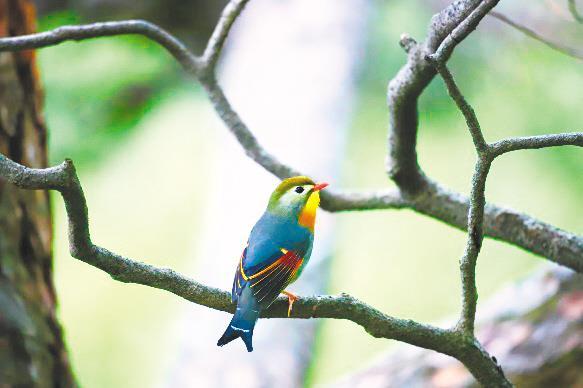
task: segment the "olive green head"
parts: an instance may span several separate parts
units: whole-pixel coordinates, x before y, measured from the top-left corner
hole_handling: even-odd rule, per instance
[[[329,184],[325,183],[316,184],[312,179],[305,176],[298,176],[284,179],[277,187],[271,195],[268,206],[268,210],[273,213],[283,216],[295,217],[303,225],[312,229],[314,223],[316,210],[320,202],[319,191],[325,188]]]

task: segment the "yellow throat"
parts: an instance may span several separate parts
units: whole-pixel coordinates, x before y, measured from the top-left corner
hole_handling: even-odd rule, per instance
[[[316,214],[317,209],[320,203],[320,198],[319,191],[314,191],[310,196],[299,216],[298,221],[299,224],[309,229],[313,232],[314,230]]]

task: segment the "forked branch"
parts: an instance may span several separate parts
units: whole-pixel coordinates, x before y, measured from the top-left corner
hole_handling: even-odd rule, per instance
[[[423,53],[432,53],[454,28],[461,23],[468,14],[474,15],[471,23],[466,22],[455,32],[458,40],[468,35],[475,26],[477,16],[483,16],[497,1],[489,1],[477,9],[481,2],[476,0],[455,2],[434,18],[427,42],[423,44],[423,51],[413,40],[409,40],[407,46],[410,51],[408,63],[389,85],[389,95],[392,126],[390,143],[394,145],[388,159],[395,160],[395,166],[415,166],[415,169],[396,167],[395,181],[399,183],[398,175],[405,180],[415,179],[424,189],[412,196],[406,185],[394,189],[372,192],[347,192],[330,190],[322,195],[322,207],[329,211],[346,211],[408,208],[442,221],[461,229],[466,229],[465,217],[469,204],[468,198],[445,188],[427,178],[417,166],[416,157],[408,159],[411,154],[411,136],[416,137],[416,109],[417,97],[433,76],[434,70],[423,58]],[[284,178],[302,173],[280,161],[263,147],[233,108],[216,80],[215,71],[217,62],[231,27],[246,4],[248,0],[235,0],[228,4],[202,56],[197,57],[180,41],[159,27],[146,21],[134,20],[59,27],[53,30],[29,35],[0,39],[0,51],[49,47],[68,41],[75,41],[117,35],[141,35],[158,43],[178,61],[186,72],[198,80],[204,88],[215,110],[231,133],[235,136],[249,157],[267,170],[280,178]],[[579,272],[583,272],[583,237],[564,231],[526,215],[491,204],[485,216],[485,235],[505,241]],[[450,53],[458,41],[450,39],[447,46]]]
[[[460,269],[462,289],[462,311],[456,329],[467,336],[474,339],[475,320],[478,295],[476,281],[476,266],[484,235],[485,192],[487,177],[493,160],[504,153],[517,150],[550,147],[562,145],[570,145],[583,146],[583,133],[572,133],[524,138],[507,139],[491,144],[486,143],[478,120],[474,110],[463,95],[445,64],[447,52],[441,48],[426,58],[433,64],[445,83],[449,94],[464,117],[469,131],[473,139],[477,156],[477,160],[471,186],[470,203],[467,221],[468,232],[465,250],[460,261]]]
[[[458,0],[434,17],[427,41],[420,45],[405,36],[401,41],[409,56],[407,64],[389,85],[391,128],[389,160],[389,173],[398,185],[398,189],[364,193],[333,192],[323,197],[323,208],[332,211],[401,208],[409,208],[468,230],[468,240],[461,262],[463,307],[458,326],[449,330],[391,317],[348,295],[303,297],[294,305],[293,318],[329,318],[350,320],[360,325],[373,336],[398,340],[453,356],[462,362],[482,385],[511,386],[502,371],[473,336],[477,298],[475,268],[484,234],[510,242],[583,273],[583,238],[558,229],[526,216],[492,205],[485,207],[485,182],[493,158],[514,150],[564,145],[583,146],[583,133],[563,134],[507,139],[489,145],[485,140],[474,112],[461,93],[445,65],[455,46],[474,30],[481,19],[497,4],[497,0]],[[233,108],[216,80],[216,66],[230,30],[248,0],[231,0],[224,10],[203,54],[197,57],[172,35],[150,23],[142,21],[125,21],[61,27],[51,31],[19,37],[0,39],[0,50],[19,50],[52,46],[68,40],[78,40],[124,34],[138,34],[153,40],[170,52],[186,71],[201,83],[217,113],[251,158],[266,169],[281,178],[299,174],[296,170],[284,164],[264,149]],[[0,176],[23,189],[47,189],[60,191],[65,203],[69,224],[69,241],[72,256],[106,272],[118,281],[141,284],[169,291],[192,302],[217,310],[233,312],[234,308],[227,292],[201,284],[170,269],[154,267],[116,254],[94,244],[90,238],[86,200],[72,162],[68,160],[59,166],[42,169],[30,169],[0,155]],[[417,98],[435,74],[435,66],[444,79],[451,95],[466,119],[478,156],[469,199],[445,189],[425,176],[417,164],[415,145],[417,125]],[[283,297],[263,313],[264,317],[287,317],[287,304]],[[533,238],[532,227],[538,232]]]

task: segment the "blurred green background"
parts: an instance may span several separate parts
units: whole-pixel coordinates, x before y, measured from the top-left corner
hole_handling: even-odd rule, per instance
[[[62,45],[38,52],[46,96],[46,117],[50,131],[50,158],[54,164],[66,157],[75,159],[89,204],[92,236],[95,242],[117,252],[156,265],[168,266],[191,276],[198,232],[204,227],[203,211],[208,194],[199,183],[212,179],[214,134],[224,130],[198,86],[158,47],[139,37],[118,37]],[[68,256],[66,226],[62,201],[55,196],[55,262],[61,317],[76,374],[84,387],[145,387],[161,382],[172,353],[174,320],[185,301],[158,290],[115,282],[103,273]],[[434,323],[455,314],[460,305],[458,263],[465,244],[464,234],[438,221],[404,210],[337,214],[338,227],[329,293],[347,292],[392,315]],[[479,117],[488,141],[505,137],[580,130],[583,69],[581,62],[557,53],[494,21],[487,21],[455,52],[450,67]],[[347,150],[341,170],[343,186],[351,188],[381,188],[391,184],[384,173],[387,128],[386,85],[406,59],[397,42],[404,31],[421,40],[433,10],[423,1],[377,2],[367,32],[367,45],[358,86],[357,106],[351,126]],[[580,149],[566,148],[518,152],[496,159],[487,184],[487,200],[523,211],[552,224],[577,233],[583,233],[581,196],[583,185]],[[420,100],[420,132],[418,150],[420,164],[431,177],[454,189],[467,194],[475,156],[463,120],[446,93],[441,80],[434,80]],[[357,325],[345,321],[329,320],[321,322],[314,361],[306,384],[324,383],[363,365],[394,343],[370,337]],[[477,270],[481,302],[505,283],[519,278],[541,263],[540,259],[517,248],[486,239]],[[48,12],[40,18],[40,30],[87,20],[73,11]],[[176,188],[176,179],[185,168],[193,177]]]

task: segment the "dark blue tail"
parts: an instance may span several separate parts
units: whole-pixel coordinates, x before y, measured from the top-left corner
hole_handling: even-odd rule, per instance
[[[222,346],[230,342],[239,337],[242,339],[246,346],[248,352],[254,351],[253,350],[252,340],[254,327],[259,315],[260,307],[252,293],[250,287],[247,285],[242,291],[238,299],[237,309],[226,330],[217,343],[218,346]]]
[[[222,346],[230,342],[239,337],[243,340],[248,352],[252,352],[253,350],[252,341],[254,321],[250,328],[248,328],[249,326],[242,324],[244,322],[237,321],[234,316],[229,325],[224,333],[217,343],[218,346]],[[246,328],[240,326],[242,326],[248,327]]]

